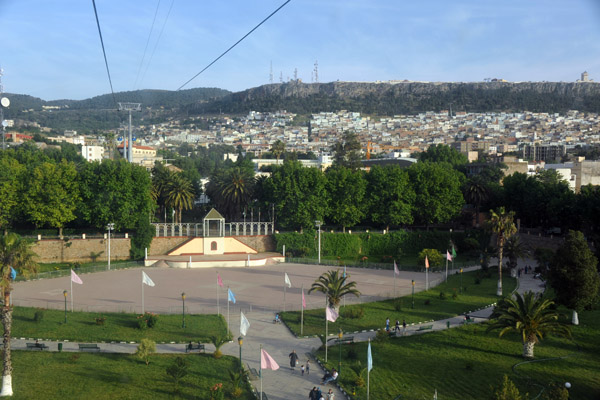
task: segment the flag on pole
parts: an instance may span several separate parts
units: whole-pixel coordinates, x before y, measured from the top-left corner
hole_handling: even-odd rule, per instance
[[[326,319],[331,322],[335,322],[336,321],[338,317],[338,313],[333,309],[331,307],[327,306],[326,309]]]
[[[11,280],[15,280],[17,275],[17,271],[11,266],[10,269],[11,267],[10,277],[11,275]]]
[[[305,310],[306,308],[306,301],[303,289],[302,290],[302,305]]]
[[[220,287],[224,287],[224,285],[222,279],[218,273],[217,276],[217,282]]]
[[[83,284],[83,283],[79,276],[72,270],[71,271],[71,281],[78,284]]]
[[[240,312],[241,316],[240,327],[240,334],[244,336],[246,336],[249,326],[250,328],[250,324],[249,322],[243,313],[244,312]]]
[[[287,288],[291,288],[291,282],[287,273],[286,271],[284,274],[284,280],[285,284],[289,287]]]
[[[452,247],[452,257],[455,258],[456,258],[457,254],[455,250],[454,244]]]
[[[143,271],[142,272],[143,276],[142,283],[147,285],[154,288],[155,284],[147,274]]]
[[[394,271],[395,275],[399,275],[399,271],[395,260],[394,261]]]
[[[228,302],[236,303],[236,300],[233,292],[228,288]]]
[[[279,369],[279,366],[273,358],[263,349],[261,349],[261,369],[268,369],[275,370]]]
[[[369,340],[368,346],[367,363],[367,368],[369,372],[372,370],[373,366],[372,354],[371,349],[371,344]]]
[[[428,269],[429,269],[429,262],[427,256],[425,256],[425,268]]]
[[[452,261],[452,257],[448,250],[447,251],[446,257],[448,261]]]

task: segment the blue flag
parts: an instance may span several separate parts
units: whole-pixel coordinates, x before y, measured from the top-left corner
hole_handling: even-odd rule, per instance
[[[13,280],[15,280],[17,275],[17,271],[12,267],[11,268],[11,274],[10,272],[11,280],[15,281]]]
[[[228,288],[228,301],[233,302],[235,305],[236,301],[235,297],[232,291]]]
[[[367,367],[368,371],[371,371],[373,367],[373,363],[371,349],[371,345],[369,340],[368,348],[368,352]]]

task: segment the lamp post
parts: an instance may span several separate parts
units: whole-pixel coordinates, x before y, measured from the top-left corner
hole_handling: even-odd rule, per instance
[[[241,335],[238,337],[239,351],[240,369],[241,372],[243,370],[242,363],[242,350],[243,338]]]
[[[343,335],[343,332],[341,328],[340,328],[338,336],[339,340],[339,361],[338,370],[338,374],[341,373],[341,347]]]
[[[460,293],[462,293],[462,278],[463,268],[460,268]]]
[[[318,229],[318,264],[320,264],[321,260],[321,231],[320,227],[322,226],[322,221],[318,220],[316,220],[315,223]]]
[[[412,303],[411,308],[414,309],[414,297],[415,281],[413,280],[411,281],[412,287]]]
[[[108,237],[108,269],[109,271],[111,267],[110,262],[111,264],[111,230],[114,230],[114,223],[109,223],[108,225],[107,223]]]
[[[65,325],[67,322],[67,293],[69,293],[65,290],[63,291],[65,306]]]
[[[185,292],[182,292],[181,294],[183,307],[182,308],[182,328],[184,328],[186,327],[185,320]]]

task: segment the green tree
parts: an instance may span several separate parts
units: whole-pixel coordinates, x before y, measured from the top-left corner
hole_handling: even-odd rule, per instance
[[[226,218],[230,220],[238,218],[244,208],[251,202],[253,194],[255,181],[253,171],[239,166],[233,167],[215,172],[211,177],[206,189],[207,194],[218,209],[223,213]]]
[[[418,255],[417,260],[418,266],[425,266],[425,257],[427,257],[430,268],[434,269],[439,266],[441,266],[445,258],[437,249],[423,249]]]
[[[188,361],[183,357],[177,357],[171,365],[166,368],[166,372],[167,374],[173,382],[175,387],[175,393],[179,393],[179,385],[181,381],[184,377],[188,375],[189,365]]]
[[[336,141],[332,148],[334,155],[333,165],[346,167],[355,170],[359,169],[361,166],[361,146],[357,134],[353,132],[347,131],[344,133],[341,141]]]
[[[327,189],[330,200],[329,217],[333,222],[342,226],[344,233],[347,226],[350,227],[360,222],[365,215],[365,207],[364,203],[366,190],[366,182],[361,171],[353,171],[344,167],[332,167],[327,170],[325,174],[327,181]]]
[[[11,157],[2,157],[0,160],[0,229],[3,229],[5,232],[15,218],[19,208],[19,198],[20,192],[19,187],[19,183],[23,176],[25,169],[18,161]]]
[[[366,198],[369,209],[369,214],[373,222],[383,224],[389,230],[390,225],[401,225],[413,223],[413,217],[412,213],[416,196],[412,185],[410,184],[408,171],[398,166],[388,166],[384,167],[374,166],[366,176],[367,184],[367,193]]]
[[[58,235],[62,237],[62,229],[65,224],[76,218],[75,212],[80,199],[76,168],[74,164],[64,160],[59,163],[44,162],[32,168],[27,179],[23,196],[23,209],[27,219],[37,226],[48,226],[60,229]]]
[[[3,289],[2,324],[4,332],[3,335],[3,363],[2,386],[0,396],[12,396],[12,371],[11,346],[12,322],[12,308],[10,303],[10,299],[12,287],[12,268],[24,275],[37,271],[37,264],[34,260],[34,253],[31,251],[29,243],[15,233],[9,233],[0,237],[0,285]]]
[[[506,298],[499,302],[494,311],[497,318],[492,321],[486,330],[489,331],[500,329],[499,335],[500,337],[509,332],[516,332],[521,335],[523,344],[523,357],[528,358],[534,358],[534,346],[545,336],[549,334],[570,337],[570,328],[559,321],[559,314],[552,306],[554,302],[543,298],[541,294],[535,294],[531,290],[522,295],[518,293],[514,294],[514,298]]]
[[[149,366],[149,361],[150,355],[156,352],[156,346],[155,342],[149,339],[143,338],[138,346],[136,351],[135,356],[142,360]]]
[[[489,195],[488,188],[480,181],[475,179],[471,179],[466,185],[464,192],[464,197],[466,201],[470,204],[474,205],[476,209],[476,227],[479,227],[479,222],[480,220],[479,215],[480,207],[482,203],[488,200]]]
[[[321,275],[312,285],[308,292],[309,294],[313,292],[320,292],[326,295],[329,306],[334,308],[338,312],[341,299],[346,295],[351,294],[359,297],[361,292],[356,289],[356,282],[352,281],[348,281],[348,275],[345,276],[337,270],[331,270]]]
[[[502,383],[498,388],[496,388],[493,394],[492,400],[526,400],[528,397],[523,398],[515,384],[509,379],[507,375],[504,375]]]
[[[413,211],[415,220],[428,226],[432,224],[448,222],[459,214],[464,204],[464,199],[460,189],[461,185],[461,180],[465,175],[447,166],[449,164],[426,162],[419,162],[412,165],[408,170],[412,187],[416,195]]]
[[[517,268],[518,263],[518,259],[527,256],[529,253],[524,243],[523,243],[518,235],[513,235],[506,240],[504,248],[504,253],[509,260],[507,266],[511,269]]]
[[[498,271],[499,277],[497,291],[497,296],[502,296],[502,271],[503,251],[506,240],[516,233],[517,229],[514,223],[514,212],[506,212],[503,206],[494,211],[490,209],[490,218],[487,225],[488,230],[495,234],[496,234],[496,241],[498,253]]]
[[[280,140],[276,140],[273,144],[271,148],[271,151],[276,158],[277,162],[277,164],[279,164],[279,160],[281,156],[285,151],[285,144]]]
[[[195,195],[193,187],[190,181],[185,178],[181,173],[176,173],[170,175],[170,180],[166,185],[165,202],[166,206],[170,207],[176,210],[176,219],[180,224],[182,221],[182,211],[191,209],[193,206],[193,202]]]
[[[467,163],[468,161],[467,157],[458,151],[454,149],[449,146],[440,144],[429,146],[427,150],[419,154],[419,161],[424,162],[433,162],[438,163],[442,162],[449,163],[454,169]]]
[[[555,292],[557,302],[577,313],[592,307],[599,300],[600,280],[597,270],[598,261],[591,251],[582,233],[578,231],[569,231],[564,242],[550,261],[548,276],[548,282]],[[578,321],[575,313],[574,321]]]

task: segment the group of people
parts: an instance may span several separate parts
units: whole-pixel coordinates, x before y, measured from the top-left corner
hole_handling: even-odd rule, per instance
[[[397,336],[400,332],[400,321],[396,320],[394,330],[394,332]],[[386,320],[385,324],[385,328],[387,332],[390,332],[390,321],[389,316]],[[406,329],[407,325],[405,320],[403,318],[402,325],[402,334],[405,335],[406,333]]]
[[[328,393],[324,395],[318,387],[313,387],[309,394],[309,400],[335,400],[335,394],[334,394],[332,389],[329,389]]]

